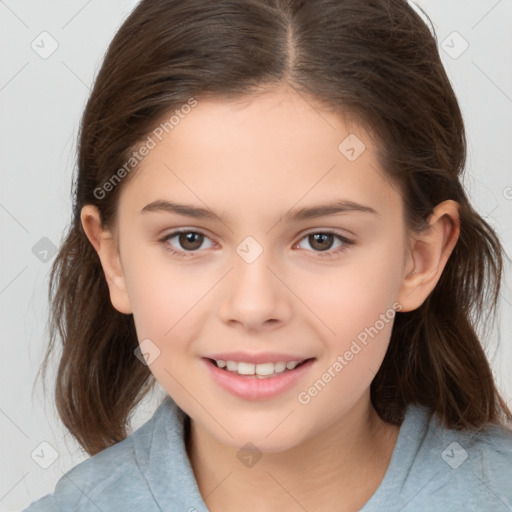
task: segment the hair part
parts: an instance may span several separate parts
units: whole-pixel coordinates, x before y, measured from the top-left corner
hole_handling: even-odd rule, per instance
[[[129,414],[156,382],[150,370],[133,355],[138,343],[132,315],[121,314],[113,307],[99,257],[87,238],[80,221],[81,208],[88,203],[97,206],[104,226],[115,226],[119,194],[136,170],[130,172],[102,198],[94,192],[108,181],[164,118],[193,98],[243,101],[283,85],[364,127],[375,138],[380,164],[403,195],[407,226],[418,231],[425,226],[435,205],[449,198],[459,202],[460,237],[434,290],[418,309],[396,315],[388,352],[371,385],[371,401],[383,420],[399,425],[410,402],[429,406],[449,428],[478,429],[489,423],[511,421],[512,414],[498,392],[476,328],[496,307],[501,281],[503,249],[494,230],[471,206],[461,184],[466,158],[465,130],[460,108],[438,53],[436,36],[405,0],[219,0],[142,0],[123,23],[109,46],[82,117],[78,145],[78,176],[73,185],[73,217],[50,273],[50,339],[42,366],[44,375],[58,335],[63,343],[55,386],[56,405],[61,420],[90,456],[125,438]]]

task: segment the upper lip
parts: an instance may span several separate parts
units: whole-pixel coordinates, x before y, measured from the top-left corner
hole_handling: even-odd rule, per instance
[[[274,363],[279,362],[287,362],[296,361],[301,362],[310,358],[294,354],[282,353],[269,353],[271,352],[258,353],[230,352],[228,353],[221,353],[208,355],[204,356],[205,358],[217,360],[254,363],[255,364],[260,364],[272,362]]]

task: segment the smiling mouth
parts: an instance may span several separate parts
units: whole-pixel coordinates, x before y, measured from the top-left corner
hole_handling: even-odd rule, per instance
[[[211,364],[224,371],[245,377],[264,378],[268,378],[275,377],[281,374],[290,372],[301,366],[314,358],[310,358],[299,361],[283,361],[255,364],[255,363],[219,360],[207,358]]]

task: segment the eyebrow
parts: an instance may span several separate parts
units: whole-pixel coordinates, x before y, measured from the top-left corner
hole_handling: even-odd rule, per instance
[[[370,207],[355,202],[340,199],[329,203],[300,208],[294,211],[290,210],[280,218],[286,222],[298,221],[310,219],[342,213],[359,212],[364,213],[379,214],[376,210]],[[143,207],[140,213],[157,212],[161,212],[173,213],[194,218],[202,218],[216,220],[225,223],[227,220],[224,215],[218,215],[210,210],[203,208],[187,204],[182,204],[165,200],[156,200]]]

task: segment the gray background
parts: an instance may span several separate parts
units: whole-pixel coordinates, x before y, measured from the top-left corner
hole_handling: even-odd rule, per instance
[[[39,497],[52,491],[60,475],[87,457],[59,423],[51,394],[54,371],[49,374],[49,396],[44,397],[38,381],[35,396],[31,396],[32,387],[47,341],[47,280],[51,263],[71,214],[71,180],[75,162],[76,139],[80,117],[104,52],[116,30],[135,4],[136,0],[80,1],[0,0],[0,43],[2,50],[0,69],[0,153],[1,157],[0,222],[2,241],[0,248],[0,321],[2,340],[0,347],[0,458],[0,511],[18,511]],[[417,0],[434,22],[444,63],[459,100],[467,126],[468,144],[468,161],[465,185],[477,209],[500,234],[509,258],[512,254],[512,153],[512,0]],[[498,329],[488,335],[488,351],[499,387],[508,400],[512,399],[512,377],[509,364],[512,353],[512,303],[510,262],[508,258],[505,285],[501,296]],[[160,389],[139,407],[132,425],[136,428],[150,417],[164,391]],[[50,55],[45,55],[57,44],[58,48]]]

